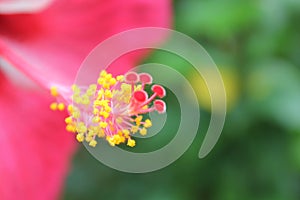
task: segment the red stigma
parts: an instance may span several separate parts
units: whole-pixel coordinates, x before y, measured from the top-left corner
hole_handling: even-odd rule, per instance
[[[166,95],[166,91],[165,90],[162,86],[158,85],[153,85],[152,88],[151,88],[154,93],[161,98],[162,98]]]
[[[162,113],[164,113],[166,110],[166,105],[164,101],[160,100],[155,100],[154,102],[154,106],[157,111],[157,112]]]

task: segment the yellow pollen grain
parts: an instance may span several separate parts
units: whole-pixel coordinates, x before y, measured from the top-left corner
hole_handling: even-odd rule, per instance
[[[92,122],[95,123],[99,123],[100,121],[100,117],[96,116],[92,118]]]
[[[100,73],[100,77],[105,77],[107,74],[108,73],[104,70],[103,69]]]
[[[101,128],[106,128],[108,126],[107,122],[100,122],[99,125]]]
[[[110,85],[115,85],[116,83],[116,79],[115,78],[111,78],[109,81]]]
[[[68,124],[72,123],[72,117],[70,116],[66,118],[65,119],[65,123]]]
[[[85,138],[86,142],[91,142],[93,139],[93,137],[89,136],[88,136]]]
[[[50,89],[50,92],[53,97],[57,97],[59,94],[57,90],[57,87],[56,86],[52,86]]]
[[[129,138],[127,142],[127,145],[131,147],[134,147],[136,143],[135,144],[135,140],[134,140],[130,138]]]
[[[71,124],[67,124],[66,129],[68,132],[71,132],[75,133],[76,131],[76,130],[75,126]]]
[[[148,109],[148,105],[146,105],[141,108],[145,110]]]
[[[114,143],[118,145],[119,144],[120,144],[122,140],[120,136],[121,135],[114,135],[113,138]]]
[[[79,110],[77,110],[72,113],[73,118],[78,119],[80,117],[80,113]]]
[[[122,131],[125,136],[125,137],[129,136],[130,133],[129,130],[125,129],[123,130]]]
[[[104,96],[107,98],[112,98],[112,92],[111,91],[107,89],[108,90],[105,90]]]
[[[111,146],[115,146],[114,140],[113,137],[107,136],[106,139],[108,141]]]
[[[152,125],[152,124],[151,120],[147,119],[146,121],[145,119],[144,127],[147,128],[151,127]]]
[[[80,142],[83,142],[84,140],[84,135],[80,133],[76,135],[76,139]]]
[[[50,104],[50,108],[51,110],[56,111],[57,109],[58,104],[55,102],[54,102]]]
[[[91,140],[89,143],[90,146],[95,147],[97,145],[97,141],[95,140]]]
[[[103,112],[103,116],[106,120],[109,116],[109,113],[107,112]]]
[[[131,131],[133,134],[137,132],[139,128],[138,126],[132,126],[131,129]]]
[[[96,108],[93,109],[93,114],[96,115],[99,113],[99,110]]]
[[[120,76],[117,76],[116,80],[117,78],[117,81],[123,81],[124,80],[124,76],[122,75],[118,75]]]
[[[142,115],[138,116],[135,120],[137,126],[139,126],[140,125],[142,120],[142,116],[140,116]]]
[[[58,110],[63,111],[65,109],[65,105],[63,103],[59,103],[57,106]]]
[[[110,106],[106,106],[105,105],[104,110],[109,113],[110,111],[111,113],[111,107]]]
[[[145,128],[143,128],[140,130],[140,134],[144,136],[145,135],[147,134],[147,129]]]
[[[71,115],[73,111],[73,106],[72,105],[68,105],[67,110],[68,110]]]
[[[100,131],[99,129],[98,136],[99,138],[100,136],[100,138],[105,136],[104,130],[102,128]]]
[[[87,95],[83,95],[82,100],[81,98],[81,103],[84,105],[89,105],[90,103],[89,97]]]
[[[102,89],[101,88],[98,92],[98,98],[102,98],[102,97],[104,94],[104,90]]]
[[[76,127],[77,132],[80,133],[85,133],[87,130],[87,128],[83,122],[79,122]]]
[[[95,132],[91,130],[89,130],[88,135],[89,137],[93,137],[95,134]]]

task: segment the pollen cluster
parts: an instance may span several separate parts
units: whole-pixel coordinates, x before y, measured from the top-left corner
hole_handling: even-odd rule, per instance
[[[72,86],[72,96],[70,100],[71,103],[55,102],[50,105],[50,109],[63,111],[66,107],[70,115],[65,119],[67,131],[76,133],[76,138],[80,143],[85,141],[94,148],[97,144],[97,138],[105,138],[111,146],[118,145],[125,142],[129,147],[134,147],[136,143],[132,136],[137,133],[143,135],[147,135],[147,129],[152,126],[151,120],[145,118],[144,114],[154,111],[161,113],[165,113],[166,107],[165,103],[162,99],[165,95],[165,89],[159,85],[151,85],[153,93],[149,98],[144,86],[152,84],[152,79],[151,74],[130,72],[126,74],[115,77],[103,70],[100,74],[96,84],[92,84],[86,87],[82,87],[75,85]],[[57,98],[61,96],[58,91],[57,87],[52,87],[50,91],[52,95]]]

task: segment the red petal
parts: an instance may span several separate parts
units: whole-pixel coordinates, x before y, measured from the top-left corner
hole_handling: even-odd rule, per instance
[[[69,166],[69,162],[75,148],[74,136],[64,130],[64,113],[50,111],[48,108],[50,101],[46,95],[36,91],[27,91],[21,90],[4,79],[0,71],[0,125],[1,129],[0,134],[0,199],[30,199],[34,200],[45,199],[57,199]]]
[[[92,0],[88,1],[80,0],[61,0],[53,2],[50,7],[42,12],[36,14],[0,15],[0,53],[15,66],[22,70],[34,79],[48,87],[55,84],[71,85],[83,60],[92,49],[98,44],[112,35],[128,29],[149,26],[168,27],[170,22],[170,10],[171,8],[169,0],[113,0],[109,1],[103,0]],[[115,63],[118,67],[118,73],[125,73],[140,58],[140,54],[135,54],[122,57],[119,62]]]

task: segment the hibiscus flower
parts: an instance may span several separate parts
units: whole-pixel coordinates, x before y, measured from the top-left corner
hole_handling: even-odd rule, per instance
[[[73,135],[65,131],[64,119],[68,115],[64,112],[54,112],[49,109],[49,105],[53,99],[48,95],[48,91],[52,85],[71,85],[82,61],[97,44],[114,34],[133,28],[149,26],[168,27],[170,22],[170,2],[166,0],[113,0],[109,1],[99,0],[58,0],[54,1],[46,0],[0,0],[0,58],[10,65],[16,68],[40,86],[25,87],[19,78],[13,77],[13,81],[7,78],[0,61],[0,123],[1,127],[0,136],[0,199],[58,199],[69,165],[70,159],[75,149],[75,140]],[[115,64],[120,66],[114,69],[124,73],[141,58],[141,54],[136,53],[118,60]]]

